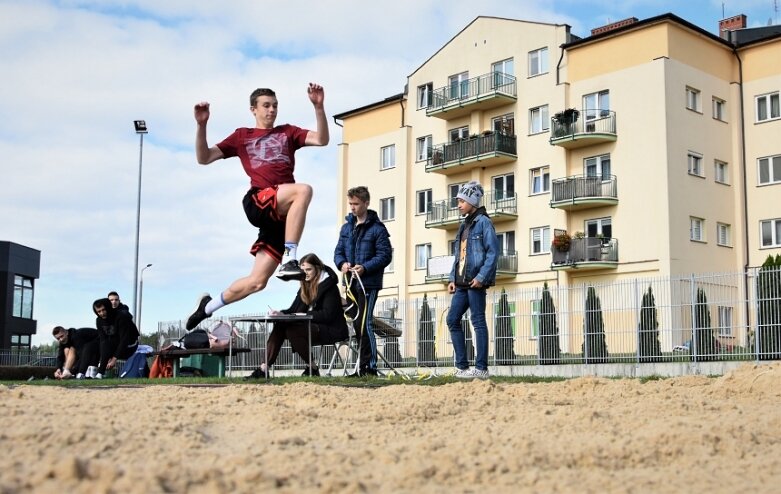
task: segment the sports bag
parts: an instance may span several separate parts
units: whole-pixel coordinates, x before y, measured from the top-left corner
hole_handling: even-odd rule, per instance
[[[187,334],[182,338],[182,342],[185,349],[200,349],[209,348],[210,346],[209,334],[204,330],[200,329],[196,329]]]

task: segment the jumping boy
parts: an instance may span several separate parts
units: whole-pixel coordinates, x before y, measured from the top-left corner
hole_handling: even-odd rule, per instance
[[[285,281],[303,279],[304,274],[297,262],[296,250],[303,231],[307,210],[312,197],[312,186],[305,184],[296,184],[294,179],[295,151],[303,146],[326,146],[330,138],[324,106],[324,90],[320,85],[309,83],[308,96],[314,107],[317,131],[307,130],[288,124],[275,126],[278,104],[274,91],[264,88],[256,89],[250,96],[250,110],[255,118],[255,128],[240,128],[214,147],[209,147],[206,138],[206,127],[210,114],[208,102],[195,104],[194,115],[197,125],[195,148],[198,164],[206,165],[220,159],[238,156],[246,174],[250,177],[251,187],[244,197],[243,204],[248,219],[259,231],[257,240],[250,250],[255,260],[250,274],[235,281],[214,300],[208,293],[200,296],[196,309],[187,320],[186,329],[191,330],[221,307],[263,290],[278,264],[282,264],[277,276]]]

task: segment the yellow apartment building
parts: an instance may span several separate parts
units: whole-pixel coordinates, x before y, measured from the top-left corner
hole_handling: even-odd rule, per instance
[[[386,224],[394,247],[394,261],[387,271],[381,300],[446,296],[446,282],[453,261],[452,244],[459,222],[454,200],[460,184],[478,179],[486,191],[483,202],[497,230],[502,250],[498,266],[497,289],[515,290],[548,284],[559,286],[601,284],[640,278],[741,271],[781,252],[781,29],[777,26],[747,29],[745,15],[722,20],[718,36],[670,13],[643,20],[632,18],[595,29],[584,39],[571,34],[569,26],[491,17],[477,17],[408,76],[402,93],[333,116],[344,129],[339,155],[338,225],[347,213],[346,190],[357,185],[367,185],[372,195],[372,205]]]

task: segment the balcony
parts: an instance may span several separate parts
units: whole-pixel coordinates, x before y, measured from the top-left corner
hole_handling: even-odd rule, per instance
[[[617,181],[614,175],[607,176],[572,176],[553,180],[551,184],[551,194],[550,207],[565,210],[575,210],[614,205],[618,204],[617,191]]]
[[[449,279],[449,275],[452,269],[455,258],[455,256],[451,255],[449,256],[437,256],[429,258],[427,262],[427,273],[425,279],[425,283],[447,283]],[[508,251],[498,255],[496,279],[505,279],[514,277],[518,271],[518,259],[517,252],[513,251]]]
[[[576,269],[581,270],[615,269],[618,264],[618,239],[612,238],[584,237],[586,238],[572,238],[567,252],[561,252],[554,248],[551,249],[552,255],[551,270],[571,270]]]
[[[494,132],[488,132],[479,136],[475,136],[450,143],[440,144],[433,147],[425,165],[425,172],[434,172],[448,175],[462,172],[477,167],[486,167],[511,162],[517,160],[517,153],[516,149],[517,141],[516,136],[510,136]]]
[[[514,192],[500,191],[487,191],[483,199],[483,203],[487,213],[494,223],[517,219],[517,196]],[[460,222],[460,214],[456,206],[456,199],[451,199],[432,202],[427,213],[425,224],[426,228],[431,228],[452,229],[457,228]]]
[[[448,86],[434,90],[432,94],[431,104],[426,108],[426,115],[440,118],[447,120],[457,118],[477,110],[486,110],[513,103],[517,100],[516,92],[517,88],[515,76],[498,72],[492,72],[465,81],[452,83]]]
[[[580,111],[563,111],[551,118],[551,136],[549,140],[551,145],[558,145],[569,149],[608,142],[617,140],[616,127],[616,119],[615,112],[608,110],[599,110],[587,109],[583,111],[585,118],[580,119]]]

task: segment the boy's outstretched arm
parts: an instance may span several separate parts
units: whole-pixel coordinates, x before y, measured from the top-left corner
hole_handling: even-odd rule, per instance
[[[322,86],[310,82],[307,90],[309,98],[314,107],[315,111],[317,130],[308,132],[305,142],[307,146],[324,146],[328,144],[330,140],[328,124],[324,108],[324,91]]]
[[[206,165],[224,157],[223,153],[217,146],[209,147],[207,143],[206,132],[207,123],[210,115],[209,103],[205,102],[200,102],[194,106],[194,115],[197,125],[195,145],[196,157],[199,164]]]

